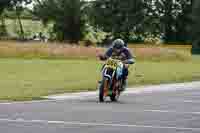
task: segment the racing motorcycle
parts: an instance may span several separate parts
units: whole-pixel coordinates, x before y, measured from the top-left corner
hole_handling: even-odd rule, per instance
[[[123,68],[124,66],[121,60],[113,59],[114,58],[109,58],[105,63],[102,70],[102,79],[98,88],[99,90],[99,100],[100,102],[104,102],[106,98],[106,97],[110,97],[110,100],[113,101],[118,101],[122,88],[122,82]]]

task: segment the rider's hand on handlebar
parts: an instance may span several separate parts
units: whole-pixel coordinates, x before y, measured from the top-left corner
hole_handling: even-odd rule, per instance
[[[96,56],[102,61],[106,60],[107,59],[105,55],[100,54]]]
[[[104,55],[98,50],[96,50],[96,58],[100,59],[101,61]]]
[[[123,63],[125,68],[128,68],[129,66],[128,62],[126,61],[128,60],[124,60]]]
[[[123,64],[128,64],[128,62],[129,61],[125,60],[124,59]]]

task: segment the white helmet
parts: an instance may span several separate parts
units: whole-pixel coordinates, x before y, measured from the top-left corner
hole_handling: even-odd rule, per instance
[[[125,42],[121,39],[117,39],[113,41],[113,48],[120,49],[124,47],[125,46]]]

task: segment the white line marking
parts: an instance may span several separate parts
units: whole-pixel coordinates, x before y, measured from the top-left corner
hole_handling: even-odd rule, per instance
[[[144,110],[144,112],[153,112],[164,113],[168,113],[181,114],[187,114],[200,115],[200,112],[184,112],[172,110]]]
[[[194,100],[185,100],[182,102],[187,103],[200,103],[200,101]]]
[[[165,126],[161,126],[145,125],[138,125],[124,124],[120,124],[104,123],[90,123],[74,122],[59,121],[55,121],[39,120],[31,120],[15,119],[17,120],[9,119],[0,119],[1,122],[5,122],[20,123],[30,123],[35,124],[33,123],[42,124],[59,124],[71,126],[73,125],[76,126],[84,126],[88,127],[86,126],[100,127],[104,126],[109,127],[120,127],[137,128],[144,128],[161,129],[165,129],[182,130],[199,131],[200,131],[200,128],[193,128],[181,127]]]
[[[56,99],[52,100],[53,99],[49,100],[45,100],[31,101],[17,102],[10,102],[4,103],[0,103],[0,105],[7,105],[20,104],[27,104],[38,103],[51,102],[62,101],[60,100],[54,100]]]
[[[135,109],[137,110],[128,110],[130,111],[124,110],[125,111],[121,110],[123,111],[118,111],[116,110],[111,112],[116,113],[137,113],[135,112],[139,113],[141,112],[145,112],[148,113],[146,112],[155,113],[169,113],[176,114],[191,115],[200,115],[200,112],[185,112],[173,110],[154,110],[150,109],[146,110],[141,110],[137,109],[139,110]]]
[[[0,105],[10,105],[12,103],[0,103]]]

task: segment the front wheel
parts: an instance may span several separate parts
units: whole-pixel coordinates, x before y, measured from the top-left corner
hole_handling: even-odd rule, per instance
[[[109,81],[107,80],[103,80],[99,88],[99,100],[100,102],[104,102],[106,98],[108,89]]]
[[[117,102],[119,99],[120,93],[121,93],[119,88],[121,87],[121,82],[114,82],[113,90],[114,90],[111,96],[110,95],[110,100],[113,102]]]

